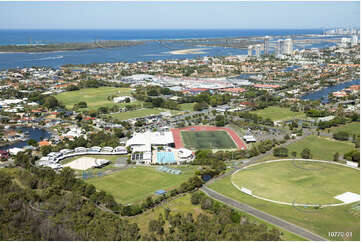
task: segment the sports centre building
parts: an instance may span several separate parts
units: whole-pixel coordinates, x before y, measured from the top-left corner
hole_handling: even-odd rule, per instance
[[[131,160],[138,163],[151,164],[157,164],[161,165],[168,164],[179,164],[189,162],[194,159],[194,154],[190,147],[185,148],[182,137],[181,132],[214,132],[214,131],[227,133],[230,140],[234,145],[233,149],[245,150],[247,148],[245,144],[233,130],[223,127],[201,126],[190,126],[192,127],[180,128],[174,128],[169,131],[154,132],[148,131],[141,133],[135,133],[131,139],[126,142],[126,147],[131,147],[132,153]],[[207,138],[202,141],[211,143],[213,141]],[[218,136],[214,141],[218,141]],[[229,149],[227,146],[223,149]]]
[[[131,160],[138,163],[151,164],[179,164],[188,162],[192,160],[194,156],[191,150],[183,148],[177,149],[173,148],[175,147],[173,133],[168,131],[160,132],[154,132],[148,131],[144,133],[135,133],[132,138],[127,141],[126,144],[127,147],[131,147],[132,153]]]

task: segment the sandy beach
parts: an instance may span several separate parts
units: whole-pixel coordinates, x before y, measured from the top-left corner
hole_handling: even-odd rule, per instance
[[[178,55],[193,54],[204,54],[207,52],[203,51],[208,49],[210,48],[193,48],[195,49],[190,49],[176,50],[168,52],[166,52],[174,55]]]

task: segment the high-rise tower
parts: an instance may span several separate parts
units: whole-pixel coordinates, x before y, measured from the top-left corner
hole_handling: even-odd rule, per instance
[[[265,36],[264,39],[264,55],[267,56],[269,55],[269,41],[270,37],[269,36]]]
[[[253,52],[253,46],[251,45],[249,46],[248,47],[248,56],[252,56]]]
[[[284,48],[283,53],[285,54],[292,55],[293,53],[293,43],[292,39],[287,39],[285,40],[284,41]]]
[[[260,56],[261,45],[256,45],[255,48],[255,56],[258,57]]]
[[[275,51],[275,57],[279,57],[282,53],[283,55],[283,49],[284,41],[283,39],[279,39],[278,41],[277,39],[277,43]]]

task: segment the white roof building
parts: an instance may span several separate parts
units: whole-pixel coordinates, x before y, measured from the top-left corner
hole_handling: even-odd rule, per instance
[[[173,135],[172,132],[154,132],[148,131],[144,133],[135,133],[133,137],[126,142],[126,147],[131,146],[132,148],[132,152],[139,152],[143,153],[143,159],[146,163],[150,163],[152,159],[152,150],[151,148],[153,145],[158,146],[169,145],[174,143]]]
[[[118,103],[125,102],[128,97],[130,100],[131,101],[135,100],[131,97],[129,96],[121,96],[119,97],[115,97],[113,98],[113,102]]]
[[[245,135],[247,136],[243,136],[244,140],[248,143],[249,142],[256,142],[256,138],[255,140],[254,136],[250,135]]]
[[[17,155],[17,153],[24,151],[23,149],[19,148],[18,148],[14,147],[16,148],[12,148],[8,150],[11,155]]]
[[[180,148],[179,150],[178,148],[178,154],[179,158],[183,159],[190,158],[188,157],[192,156],[192,151],[188,149],[184,148]]]
[[[318,122],[322,122],[329,121],[335,118],[335,116],[327,116],[325,117],[321,117],[317,119]]]
[[[173,135],[172,132],[154,132],[148,131],[144,133],[135,133],[133,137],[126,142],[126,146],[139,146],[146,145],[144,146],[153,145],[168,145],[174,143]]]

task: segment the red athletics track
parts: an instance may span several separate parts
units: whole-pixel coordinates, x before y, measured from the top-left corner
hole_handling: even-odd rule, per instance
[[[235,132],[231,129],[223,127],[205,126],[189,126],[191,127],[181,128],[175,128],[171,129],[173,136],[176,148],[184,148],[184,144],[183,144],[180,132],[183,131],[217,131],[222,130],[227,132],[232,138],[234,142],[235,142],[239,149],[245,150],[247,148],[245,144],[244,143]]]

